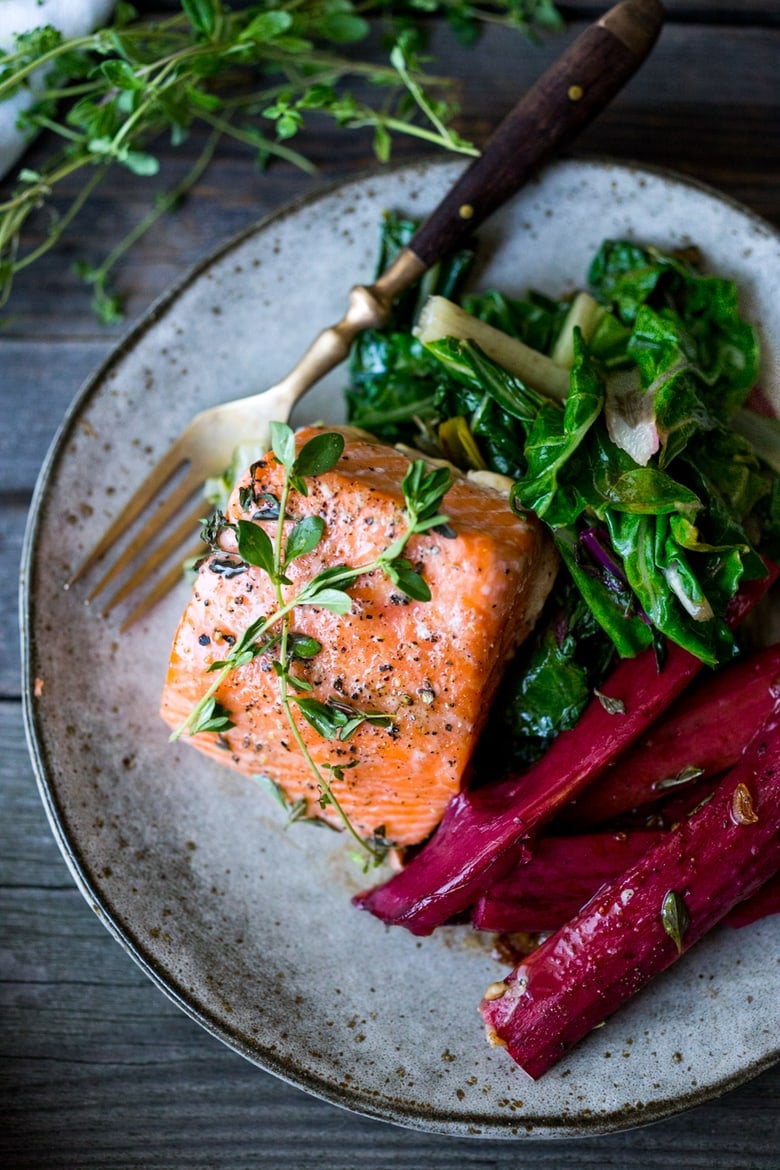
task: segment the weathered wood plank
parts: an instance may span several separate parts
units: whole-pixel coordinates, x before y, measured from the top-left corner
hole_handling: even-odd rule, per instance
[[[20,697],[20,652],[18,630],[18,592],[20,559],[27,509],[25,501],[3,501],[0,496],[0,608],[0,700]]]
[[[7,338],[0,339],[0,402],[4,420],[0,432],[0,496],[31,493],[48,448],[71,402],[83,381],[94,371],[114,345],[109,336],[93,340],[75,341],[50,336],[47,331],[46,338],[15,340]]]

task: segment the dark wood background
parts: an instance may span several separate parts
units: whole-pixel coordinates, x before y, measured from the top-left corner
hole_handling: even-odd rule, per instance
[[[104,930],[76,890],[47,827],[27,754],[22,723],[17,618],[18,565],[26,514],[37,472],[62,415],[82,382],[158,294],[212,248],[294,196],[372,167],[368,135],[340,132],[324,125],[299,141],[320,170],[311,178],[282,163],[259,175],[243,148],[228,146],[176,214],[165,219],[125,258],[116,275],[126,303],[126,322],[109,328],[95,324],[88,291],[71,270],[75,258],[101,259],[107,244],[125,235],[148,207],[148,183],[167,189],[191,167],[202,144],[196,133],[181,149],[162,148],[163,172],[154,181],[112,177],[53,252],[19,278],[0,336],[0,735],[0,1012],[0,1162],[9,1169],[197,1167],[342,1170],[375,1167],[541,1168],[634,1167],[651,1170],[705,1167],[709,1170],[776,1170],[780,1163],[780,1067],[682,1116],[633,1132],[567,1142],[457,1140],[412,1132],[345,1113],[261,1072],[211,1038],[162,996]],[[780,227],[780,2],[776,0],[667,0],[669,18],[652,61],[579,142],[577,152],[661,165],[712,184]],[[477,142],[600,6],[574,2],[563,7],[568,29],[537,47],[504,32],[490,31],[476,47],[465,51],[438,25],[431,30],[438,71],[461,78],[462,131]],[[396,147],[395,161],[423,157],[425,149],[411,141]],[[49,144],[41,140],[28,151],[27,166],[45,155]]]

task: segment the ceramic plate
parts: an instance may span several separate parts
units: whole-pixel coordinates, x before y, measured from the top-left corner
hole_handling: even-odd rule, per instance
[[[187,592],[184,584],[128,635],[83,602],[88,587],[62,590],[70,571],[193,414],[212,403],[256,391],[285,373],[315,331],[341,317],[348,285],[373,274],[379,218],[387,207],[422,216],[456,178],[457,164],[414,166],[365,178],[285,210],[231,242],[158,304],[84,389],[59,432],[37,488],[28,532],[23,587],[27,722],[38,779],[55,834],[84,896],[114,935],[161,988],[206,1029],[259,1066],[337,1105],[411,1127],[457,1135],[561,1137],[626,1128],[679,1111],[749,1078],[776,1059],[780,1001],[772,995],[780,920],[715,932],[536,1084],[485,1040],[476,1007],[486,985],[506,972],[487,941],[453,927],[421,941],[351,908],[349,897],[365,883],[338,835],[301,825],[285,831],[276,805],[258,786],[182,745],[171,745],[156,712],[171,638]],[[532,286],[554,295],[582,283],[590,257],[605,236],[628,236],[670,247],[698,243],[711,270],[740,280],[746,312],[763,333],[766,387],[780,384],[780,241],[771,228],[716,194],[674,177],[609,163],[566,161],[550,168],[484,229],[483,261],[474,281],[518,294]],[[312,393],[298,417],[340,420],[343,372],[337,371]]]

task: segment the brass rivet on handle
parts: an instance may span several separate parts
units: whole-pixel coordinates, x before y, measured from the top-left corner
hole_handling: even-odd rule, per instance
[[[576,84],[569,87],[567,94],[568,98],[573,102],[580,101],[584,95],[584,91],[581,86]]]
[[[464,204],[458,209],[458,214],[461,219],[467,220],[473,218],[475,213],[474,208],[471,204]]]

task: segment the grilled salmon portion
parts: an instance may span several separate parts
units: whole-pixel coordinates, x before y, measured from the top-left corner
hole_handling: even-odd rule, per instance
[[[296,720],[314,761],[332,777],[333,790],[355,829],[366,838],[380,832],[398,846],[424,841],[438,823],[451,797],[460,789],[505,666],[534,624],[552,583],[558,562],[551,543],[535,519],[517,517],[499,492],[458,478],[444,498],[443,510],[450,520],[446,536],[433,529],[412,537],[403,554],[423,576],[433,596],[429,602],[411,601],[381,570],[363,574],[350,587],[353,611],[343,616],[310,605],[293,610],[292,630],[316,638],[322,648],[312,659],[296,661],[292,671],[311,686],[305,695],[391,716],[390,726],[363,723],[345,742],[324,738],[298,714]],[[290,564],[285,595],[290,598],[326,566],[369,564],[405,529],[401,484],[410,463],[406,455],[347,428],[344,452],[333,470],[307,481],[309,495],[290,497],[288,526],[308,515],[322,516],[326,526],[319,547]],[[232,529],[224,530],[221,549],[205,558],[173,643],[161,707],[162,718],[173,728],[182,724],[215,677],[207,672],[212,662],[222,660],[250,623],[277,609],[273,588],[263,571],[240,562]],[[229,673],[216,695],[236,726],[221,734],[199,733],[189,740],[194,746],[244,773],[267,775],[281,788],[290,802],[306,800],[308,814],[339,824],[333,807],[320,808],[317,780],[294,739],[280,702],[272,651]],[[248,470],[237,484],[227,508],[227,521],[253,520],[273,536],[277,521],[262,518],[270,498],[279,496],[284,474],[272,453]],[[307,427],[295,437],[299,447],[319,431]]]

